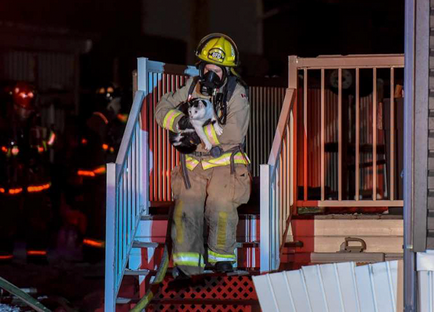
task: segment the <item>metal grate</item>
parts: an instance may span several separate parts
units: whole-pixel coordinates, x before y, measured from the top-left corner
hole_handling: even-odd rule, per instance
[[[250,305],[257,305],[257,297],[252,280],[251,276],[210,276],[193,284],[189,287],[182,287],[182,289],[171,289],[169,283],[174,279],[170,278],[166,278],[163,285],[153,299],[155,303],[150,306],[149,311],[244,311],[249,311]]]

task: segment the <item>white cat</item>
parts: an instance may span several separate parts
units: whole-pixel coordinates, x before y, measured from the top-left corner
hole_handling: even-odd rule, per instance
[[[213,123],[216,134],[220,136],[223,132],[222,128],[218,123],[212,103],[206,99],[195,98],[187,102],[181,103],[178,107],[188,118],[189,124],[185,126],[181,131],[178,127],[178,133],[170,132],[169,137],[170,142],[176,149],[182,153],[187,154],[194,152],[201,140],[204,144],[207,151],[211,150],[212,146],[204,132],[203,127],[209,120]]]
[[[223,131],[222,127],[218,123],[212,103],[206,99],[197,99],[189,106],[188,111],[190,122],[198,135],[204,144],[207,151],[211,151],[212,145],[207,138],[203,129],[204,124],[209,120],[213,123],[215,131],[217,135],[222,135]]]

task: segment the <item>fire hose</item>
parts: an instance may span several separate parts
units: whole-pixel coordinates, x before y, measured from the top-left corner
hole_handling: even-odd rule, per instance
[[[155,295],[158,291],[164,278],[166,275],[169,263],[171,252],[172,247],[171,240],[171,229],[174,207],[171,207],[169,211],[167,227],[166,234],[166,240],[165,244],[162,258],[160,262],[159,267],[154,280],[145,294],[136,305],[130,312],[137,312],[145,310],[152,300]]]

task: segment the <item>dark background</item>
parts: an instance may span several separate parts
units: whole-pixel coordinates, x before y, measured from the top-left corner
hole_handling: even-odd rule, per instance
[[[303,57],[311,57],[323,54],[344,54],[404,53],[404,1],[382,0],[378,1],[374,0],[357,1],[353,0],[263,0],[263,12],[268,15],[263,21],[263,55],[257,56],[268,62],[268,69],[262,75],[275,75],[284,76],[286,72],[287,55],[297,55]],[[7,0],[0,3],[0,21],[37,26],[49,29],[61,29],[66,35],[91,39],[93,43],[91,51],[81,57],[81,83],[83,87],[92,86],[97,81],[105,80],[112,75],[112,65],[115,58],[119,58],[119,74],[122,86],[131,82],[131,72],[136,66],[136,57],[145,56],[153,60],[181,64],[186,62],[185,44],[182,40],[146,35],[146,30],[142,31],[141,22],[147,15],[141,16],[141,1],[101,0],[72,0],[68,1],[46,0],[35,1],[31,0],[13,1]],[[256,76],[256,64],[250,64],[243,59],[243,52],[241,49],[241,58],[247,76]],[[207,20],[202,18],[197,37],[207,34]],[[201,5],[205,8],[207,1],[196,0],[199,13]],[[237,1],[233,1],[227,10],[237,9]],[[167,5],[167,10],[172,9]]]
[[[66,115],[63,126],[57,119],[55,126],[59,133],[69,128],[79,128],[94,109],[92,105],[92,96],[96,87],[111,80],[117,82],[129,96],[126,107],[131,106],[132,72],[136,67],[136,57],[147,57],[152,60],[175,64],[193,64],[192,59],[193,52],[192,43],[172,36],[168,33],[157,36],[149,34],[143,26],[147,15],[142,13],[142,5],[148,1],[102,0],[1,0],[0,5],[0,55],[18,50],[32,52],[35,46],[47,53],[52,48],[58,52],[64,48],[69,53],[77,56],[79,70],[78,85],[66,90],[43,90],[39,92],[49,105],[54,105]],[[264,15],[262,19],[262,54],[257,54],[241,49],[242,75],[248,82],[275,78],[283,87],[287,81],[287,59],[290,54],[302,57],[313,57],[326,54],[384,54],[404,52],[404,1],[388,0],[263,0],[262,4]],[[84,311],[93,311],[102,305],[104,278],[104,263],[52,263],[48,266],[28,265],[22,261],[4,267],[0,266],[0,275],[21,287],[36,287],[44,293],[64,297]],[[209,0],[181,0],[189,3],[194,10],[185,18],[192,26],[186,36],[197,42],[203,36],[211,32],[210,19],[220,18],[227,23],[225,29],[234,29],[241,23],[249,23],[241,18],[236,21],[226,21],[225,16],[213,16]],[[51,47],[40,42],[49,42],[50,38],[69,42],[65,47]],[[241,1],[234,0],[223,10],[242,10]],[[66,179],[58,169],[58,175],[53,175],[53,190],[56,181],[62,181]],[[173,10],[167,1],[157,2],[166,7],[161,12]],[[57,169],[66,165],[61,160],[52,164]],[[8,66],[0,61],[0,73],[7,72],[1,66]],[[166,16],[162,14],[159,18],[163,24]],[[90,49],[85,48],[85,42],[91,42]],[[52,98],[59,99],[53,104]],[[242,39],[237,38],[238,46]],[[45,39],[38,43],[39,38]],[[53,204],[53,209],[59,208]]]

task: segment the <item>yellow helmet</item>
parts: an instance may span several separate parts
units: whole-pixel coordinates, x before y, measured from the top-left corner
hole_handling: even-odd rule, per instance
[[[206,62],[222,66],[233,67],[239,66],[239,54],[238,49],[235,43],[229,36],[219,33],[211,33],[203,38],[198,45],[195,54],[198,58]]]

